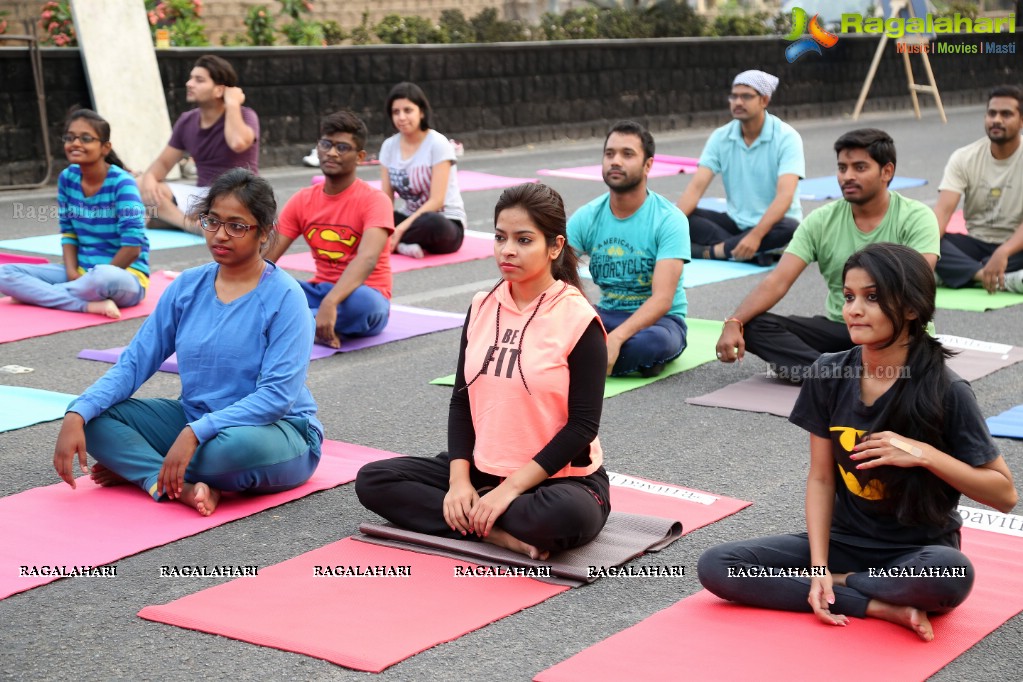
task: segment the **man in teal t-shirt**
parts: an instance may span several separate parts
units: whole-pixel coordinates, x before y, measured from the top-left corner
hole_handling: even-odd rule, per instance
[[[795,129],[766,110],[779,81],[777,77],[759,70],[747,70],[735,76],[728,99],[733,120],[712,133],[702,152],[696,173],[678,202],[678,207],[689,217],[692,255],[697,258],[730,259],[742,261],[773,262],[772,255],[787,246],[802,217],[802,211],[797,191],[799,180],[805,176],[805,161],[801,137]],[[714,177],[720,173],[725,189],[727,202],[726,213],[698,208],[698,203]]]
[[[726,319],[716,349],[719,360],[729,363],[741,358],[746,350],[768,361],[776,375],[799,382],[822,353],[847,350],[853,345],[842,317],[843,295],[842,271],[849,256],[871,243],[888,242],[903,244],[919,251],[933,268],[939,255],[939,234],[935,214],[926,205],[891,191],[887,187],[895,173],[896,155],[893,139],[884,130],[860,129],[845,133],[834,144],[838,159],[838,181],[843,193],[843,199],[816,209],[803,220],[776,268],[745,298],[733,315]],[[767,312],[781,300],[804,269],[816,261],[829,289],[825,316],[783,316]]]
[[[602,295],[597,310],[608,333],[608,375],[618,376],[638,371],[645,376],[654,376],[662,371],[665,364],[679,356],[686,347],[686,297],[682,283],[683,263],[690,259],[689,229],[686,216],[664,197],[648,190],[646,184],[654,153],[654,139],[647,130],[635,122],[621,121],[613,126],[605,141],[602,168],[604,180],[610,191],[585,205],[573,214],[567,225],[569,243],[577,252],[590,254],[589,270]]]

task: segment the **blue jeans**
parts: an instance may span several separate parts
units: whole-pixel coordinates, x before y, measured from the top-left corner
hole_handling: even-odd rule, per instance
[[[281,420],[269,425],[229,427],[223,430],[196,450],[185,472],[185,481],[191,483],[202,482],[221,491],[269,493],[291,489],[305,483],[315,470],[320,458],[320,435],[301,420]],[[180,400],[167,399],[129,399],[110,408],[85,425],[87,451],[104,466],[144,490],[156,500],[161,499],[162,491],[157,490],[157,478],[167,453],[187,422]]]
[[[613,367],[612,376],[621,376],[659,364],[664,364],[680,356],[687,346],[687,326],[683,317],[667,314],[651,326],[639,332],[625,342]],[[607,331],[611,332],[630,317],[632,313],[619,311],[610,311],[598,307],[597,312]]]
[[[75,312],[85,312],[87,303],[110,299],[120,308],[132,307],[142,302],[146,292],[137,278],[126,270],[109,264],[98,265],[77,279],[69,282],[64,264],[31,265],[27,264],[9,264],[0,267],[0,293],[8,295],[26,304]]]
[[[365,285],[360,285],[338,306],[335,332],[342,337],[365,337],[379,335],[386,326],[389,317],[390,301],[381,292]],[[308,304],[314,315],[319,308],[322,301],[335,285],[329,282],[313,283],[304,280],[300,284],[306,296]]]

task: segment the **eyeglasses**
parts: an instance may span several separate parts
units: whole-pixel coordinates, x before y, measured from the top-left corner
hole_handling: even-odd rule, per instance
[[[318,141],[317,146],[319,150],[325,153],[329,153],[332,148],[337,151],[338,154],[342,156],[347,153],[355,150],[355,148],[347,143],[343,142],[333,142],[327,138],[323,138]]]
[[[742,100],[744,102],[749,102],[760,95],[748,93],[730,93],[727,97],[729,102],[733,102],[738,100]]]
[[[248,230],[258,228],[258,225],[251,225],[232,222],[226,222],[205,214],[199,214],[199,221],[200,227],[205,231],[215,233],[219,231],[221,227],[224,227],[229,237],[236,238],[240,238],[245,236]]]
[[[64,143],[69,144],[73,143],[77,140],[80,140],[84,144],[90,144],[97,141],[101,141],[98,138],[88,134],[77,135],[69,133],[65,133],[61,138]]]

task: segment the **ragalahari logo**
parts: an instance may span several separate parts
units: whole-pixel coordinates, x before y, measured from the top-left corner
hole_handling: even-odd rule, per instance
[[[808,52],[822,53],[821,47],[831,48],[839,41],[837,36],[824,30],[819,23],[819,15],[814,15],[811,21],[807,22],[808,14],[804,9],[795,6],[792,10],[792,21],[793,27],[791,32],[785,39],[794,42],[786,48],[785,52],[788,63],[793,63]],[[802,35],[809,28],[809,37]]]

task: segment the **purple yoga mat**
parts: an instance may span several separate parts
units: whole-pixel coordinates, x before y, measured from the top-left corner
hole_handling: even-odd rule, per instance
[[[390,317],[386,328],[381,334],[370,337],[342,339],[342,348],[336,349],[317,344],[313,345],[310,360],[317,360],[339,353],[353,351],[431,333],[460,327],[464,321],[464,314],[430,310],[393,304],[391,308]],[[102,350],[86,349],[77,354],[79,358],[111,363],[115,363],[125,348],[121,346]],[[160,367],[160,371],[178,373],[178,366],[176,356],[172,354]]]

